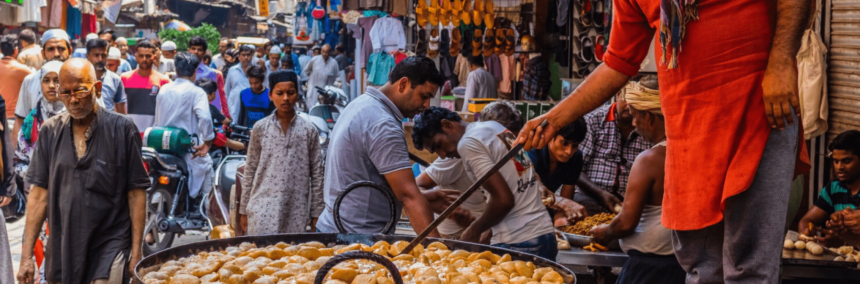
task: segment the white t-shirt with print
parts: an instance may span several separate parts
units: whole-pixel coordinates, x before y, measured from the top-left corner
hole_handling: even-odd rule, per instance
[[[441,158],[434,161],[429,167],[425,169],[425,172],[437,185],[436,189],[446,189],[464,192],[472,185],[474,180],[470,178],[464,171],[461,159],[447,158],[445,159]],[[469,211],[474,218],[480,217],[486,209],[485,195],[475,192],[459,207]],[[459,235],[466,229],[451,219],[445,219],[437,228],[440,233],[444,235]]]
[[[532,162],[528,157],[525,151],[521,151],[499,170],[514,195],[515,204],[513,208],[501,222],[492,228],[493,232],[492,244],[502,243],[511,244],[527,241],[554,231],[552,221],[541,200],[541,184]],[[469,178],[475,180],[489,171],[507,153],[514,143],[516,136],[499,123],[494,121],[472,123],[468,126],[464,135],[458,145],[458,150]],[[488,202],[493,202],[487,193]]]

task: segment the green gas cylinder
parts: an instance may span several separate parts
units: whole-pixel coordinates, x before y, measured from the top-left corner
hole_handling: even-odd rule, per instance
[[[144,131],[143,141],[146,147],[154,148],[158,152],[172,154],[180,157],[190,152],[194,144],[193,136],[188,134],[186,130],[180,128],[170,127],[149,127]]]

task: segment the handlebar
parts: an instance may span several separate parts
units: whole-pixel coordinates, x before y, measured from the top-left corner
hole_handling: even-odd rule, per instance
[[[241,126],[242,125],[231,124],[229,127],[233,129],[235,133],[236,131],[240,132],[246,132],[250,130],[252,128]]]

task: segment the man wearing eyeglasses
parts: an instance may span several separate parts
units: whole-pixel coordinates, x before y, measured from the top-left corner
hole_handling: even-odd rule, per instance
[[[98,81],[94,67],[86,60],[75,58],[64,63],[59,74],[60,86],[57,94],[67,111],[45,122],[41,128],[25,181],[33,185],[29,196],[21,262],[18,277],[19,283],[32,283],[36,269],[31,258],[37,236],[45,219],[50,218],[49,228],[52,238],[47,250],[46,280],[50,283],[128,283],[124,276],[141,258],[141,241],[145,219],[145,190],[150,183],[141,158],[141,137],[132,120],[125,116],[106,110],[96,103],[102,92],[102,83]]]

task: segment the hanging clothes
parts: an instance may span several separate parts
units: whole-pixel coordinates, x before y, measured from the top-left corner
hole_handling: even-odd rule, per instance
[[[369,58],[373,51],[372,44],[370,37],[370,31],[377,19],[376,15],[371,17],[364,17],[358,19],[358,24],[353,26],[353,38],[362,40],[362,49],[361,47],[362,55],[361,60],[356,60],[356,69],[359,70],[366,67],[369,60]]]
[[[92,14],[83,14],[82,16],[82,20],[81,33],[84,35],[91,33],[96,33],[98,32],[97,21],[98,21],[96,15]]]
[[[40,25],[51,28],[55,28],[60,27],[62,23],[63,13],[63,4],[64,0],[48,0],[48,4],[42,11],[42,17]]]
[[[385,84],[388,80],[388,76],[390,72],[394,67],[396,65],[394,57],[387,53],[382,52],[371,54],[368,63],[368,81],[371,85],[380,86]]]
[[[19,23],[32,22],[42,22],[42,13],[41,8],[47,6],[47,0],[31,0],[29,1],[24,1],[23,6],[19,8],[19,15],[18,19],[17,19]]]
[[[467,58],[461,54],[457,56],[455,63],[454,72],[457,76],[459,83],[457,86],[465,86],[467,82],[470,71],[470,65]]]
[[[402,22],[395,18],[387,17],[376,20],[370,31],[370,35],[373,51],[377,52],[381,51],[388,52],[404,49],[406,48],[406,38]]]
[[[406,54],[398,51],[392,54],[395,60],[395,65],[400,63],[403,60],[408,57]]]
[[[81,11],[77,8],[69,6],[67,10],[67,17],[66,26],[67,24],[66,30],[69,35],[71,39],[79,38],[83,38],[82,27],[82,15]]]
[[[495,79],[497,84],[502,81],[502,77],[503,77],[501,64],[499,56],[495,54],[490,54],[492,55],[484,57],[486,68],[487,71],[492,74]]]
[[[514,55],[509,56],[505,54],[499,56],[501,64],[502,75],[502,79],[499,83],[499,92],[503,94],[508,94],[512,93],[512,82],[515,78],[516,64],[516,60]]]

